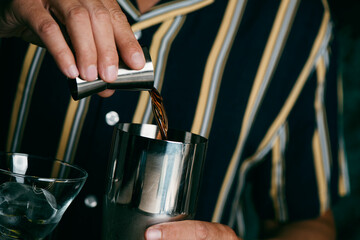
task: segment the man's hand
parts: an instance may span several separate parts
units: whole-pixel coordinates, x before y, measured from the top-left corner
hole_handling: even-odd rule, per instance
[[[188,220],[184,221],[165,223],[155,225],[147,229],[145,236],[146,240],[240,240],[231,228],[222,224],[206,222],[198,221]]]
[[[122,60],[132,69],[140,69],[145,65],[145,60],[140,46],[135,38],[124,13],[121,10],[116,0],[2,0],[0,3],[0,37],[20,37],[30,42],[40,45],[45,46],[54,58],[60,69],[68,78],[76,78],[80,73],[80,77],[86,80],[92,80],[96,79],[98,75],[104,80],[110,82],[116,80],[118,65],[118,50]],[[73,53],[70,49],[68,43],[72,43]]]

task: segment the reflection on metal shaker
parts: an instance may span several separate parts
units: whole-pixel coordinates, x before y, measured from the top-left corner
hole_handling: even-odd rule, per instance
[[[143,240],[146,228],[154,224],[170,221],[192,219],[195,213],[197,200],[207,144],[207,139],[197,135],[187,132],[169,129],[168,134],[168,140],[157,140],[158,127],[154,125],[140,124],[121,124],[115,129],[108,172],[108,179],[105,199],[103,229],[103,239],[109,240],[126,239]]]

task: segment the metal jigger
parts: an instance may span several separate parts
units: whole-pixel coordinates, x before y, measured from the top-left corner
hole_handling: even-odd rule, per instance
[[[152,90],[154,83],[154,70],[150,55],[148,50],[146,47],[142,47],[146,62],[144,68],[140,70],[133,70],[126,66],[124,63],[120,61],[118,71],[117,78],[114,82],[110,83],[105,82],[99,78],[93,81],[85,81],[78,77],[75,79],[69,79],[69,86],[71,94],[74,100],[78,100],[91,95],[108,89],[131,90],[137,91],[148,90]]]

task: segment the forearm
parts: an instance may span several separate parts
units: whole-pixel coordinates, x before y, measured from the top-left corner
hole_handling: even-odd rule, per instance
[[[269,239],[286,240],[290,239],[293,240],[301,239],[314,240],[336,240],[336,233],[334,219],[330,209],[321,216],[315,219],[308,220],[296,222],[276,227],[276,229],[270,226],[269,221],[265,226],[264,231],[268,233],[270,232],[275,235]]]

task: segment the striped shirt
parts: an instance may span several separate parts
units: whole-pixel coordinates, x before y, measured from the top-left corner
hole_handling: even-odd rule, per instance
[[[209,142],[203,181],[198,204],[197,219],[224,223],[230,226],[241,236],[250,237],[251,227],[248,209],[253,205],[260,220],[272,219],[281,223],[316,217],[330,207],[339,197],[347,194],[350,190],[342,137],[338,130],[339,99],[341,90],[337,76],[336,49],[333,37],[330,12],[326,0],[250,0],[172,0],[162,1],[145,14],[140,14],[134,1],[118,0],[141,44],[149,46],[155,69],[155,87],[161,91],[169,121],[169,127],[193,132],[209,138]],[[16,40],[3,39],[1,51],[1,70],[3,77],[0,85],[3,90],[0,104],[1,116],[0,150],[54,156],[59,159],[82,166],[89,172],[88,181],[60,223],[58,234],[65,234],[67,240],[83,238],[100,239],[101,213],[101,204],[104,192],[106,168],[113,126],[116,122],[154,123],[147,92],[127,92],[117,91],[111,98],[103,99],[95,95],[79,101],[71,100],[64,76],[60,73],[49,54],[42,48]],[[83,202],[93,195],[99,203],[97,207],[87,207]]]

